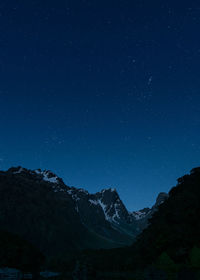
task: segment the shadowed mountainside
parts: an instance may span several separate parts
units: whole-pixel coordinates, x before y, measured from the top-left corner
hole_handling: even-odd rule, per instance
[[[118,272],[125,276],[127,272],[132,271],[132,278],[123,278],[127,279],[199,279],[200,275],[200,185],[200,168],[193,168],[189,174],[179,178],[177,186],[172,188],[169,193],[169,197],[162,203],[158,207],[157,211],[154,212],[149,222],[149,226],[140,234],[132,246],[116,249],[96,251],[87,251],[82,258],[87,260],[97,271],[103,271]]]
[[[121,247],[132,243],[135,238],[147,224],[147,219],[151,214],[154,208],[148,210],[148,215],[143,215],[140,217],[139,213],[129,213],[124,205],[115,189],[105,189],[95,194],[90,194],[85,190],[67,186],[62,180],[50,171],[43,171],[39,169],[33,171],[20,167],[16,167],[4,172],[0,171],[0,229],[15,233],[36,246],[46,255],[61,255],[71,251],[77,251],[90,248],[108,248]]]

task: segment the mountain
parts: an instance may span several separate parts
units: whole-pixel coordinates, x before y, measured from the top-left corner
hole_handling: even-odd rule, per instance
[[[148,263],[160,256],[162,253],[166,253],[177,263],[187,263],[189,259],[193,247],[200,247],[200,219],[199,221],[200,213],[200,167],[191,170],[189,174],[185,175],[177,180],[178,184],[170,190],[167,200],[159,206],[159,210],[155,212],[150,220],[150,224],[148,228],[141,233],[133,247],[138,253],[143,252],[145,256],[142,261]]]
[[[38,169],[36,170],[30,170],[20,167],[13,167],[6,171],[0,171],[0,230],[5,230],[18,235],[33,244],[45,254],[49,255],[64,254],[68,251],[80,250],[88,248],[112,248],[126,246],[131,244],[139,233],[148,225],[148,220],[157,209],[160,204],[167,198],[167,194],[161,193],[158,197],[155,204],[152,208],[146,208],[136,212],[128,212],[126,208],[115,189],[108,188],[94,194],[91,194],[87,191],[81,188],[70,187],[65,184],[62,179],[50,171]]]
[[[149,221],[153,215],[159,208],[159,206],[167,200],[169,196],[167,193],[161,192],[158,196],[156,200],[156,203],[151,207],[153,208],[145,208],[138,211],[133,211],[135,212],[130,213],[137,221],[137,230],[138,234],[142,232],[144,229],[148,227],[149,223]]]
[[[63,190],[66,188],[63,181],[50,172],[37,170],[36,171],[32,171],[19,167],[21,168],[12,168],[5,172],[0,172],[0,229],[8,231],[17,234],[24,239],[30,242],[39,248],[44,254],[52,254],[62,252],[64,246],[67,250],[78,249],[84,247],[81,237],[85,236],[85,242],[90,243],[90,235],[80,222],[77,212],[75,211],[73,202],[70,196]]]
[[[109,239],[113,239],[121,243],[127,244],[132,241],[138,233],[134,218],[130,214],[127,210],[120,198],[116,190],[111,188],[103,190],[94,194],[90,194],[83,189],[70,188],[67,192],[70,194],[75,204],[75,208],[80,217],[81,223],[88,228],[96,233]]]
[[[36,246],[46,255],[64,254],[66,251],[79,250],[87,248],[111,248],[123,246],[131,244],[140,231],[137,226],[138,221],[132,214],[128,212],[115,189],[105,189],[100,192],[94,194],[90,194],[85,190],[67,186],[62,179],[50,171],[46,170],[30,170],[20,167],[13,167],[6,171],[0,171],[0,230],[5,230],[18,235]]]
[[[130,247],[92,252],[88,252],[87,258],[89,263],[98,271],[110,271],[111,275],[117,272],[126,279],[199,279],[200,273],[200,182],[200,167],[191,170],[190,174],[185,175],[178,179],[178,184],[170,190],[168,195],[161,193],[158,197],[155,206],[150,210],[153,212],[147,228],[139,235],[134,243]],[[149,209],[134,214],[140,217],[149,213]],[[129,278],[126,273],[132,271],[132,273]]]

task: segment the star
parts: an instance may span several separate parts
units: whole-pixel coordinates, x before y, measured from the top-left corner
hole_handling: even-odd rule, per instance
[[[148,85],[150,86],[152,82],[153,77],[151,75],[148,80]]]

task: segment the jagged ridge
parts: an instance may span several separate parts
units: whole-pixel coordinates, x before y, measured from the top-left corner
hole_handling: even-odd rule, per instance
[[[115,189],[108,188],[94,194],[91,194],[87,191],[81,188],[70,187],[65,184],[62,179],[49,170],[42,171],[41,169],[31,170],[20,167],[14,167],[5,172],[0,172],[0,187],[3,191],[4,202],[1,204],[6,206],[11,202],[5,201],[10,199],[4,192],[7,189],[15,201],[13,191],[17,189],[17,200],[23,201],[18,208],[17,201],[13,203],[13,207],[22,209],[18,215],[17,220],[19,224],[23,222],[21,215],[27,216],[27,228],[31,228],[28,219],[33,220],[37,219],[42,228],[53,228],[48,231],[47,235],[52,231],[51,235],[56,236],[54,230],[55,223],[60,230],[62,236],[65,231],[65,235],[73,239],[73,241],[64,239],[65,244],[71,243],[68,248],[76,246],[83,248],[92,247],[96,248],[103,247],[116,247],[131,244],[134,239],[148,223],[148,219],[158,205],[158,201],[152,209],[145,210],[141,210],[137,212],[129,213],[124,205]],[[15,225],[14,232],[20,234],[28,240],[41,243],[39,247],[45,251],[47,246],[42,243],[38,228],[35,224],[35,231],[39,233],[36,239],[33,233],[28,232],[21,226]],[[13,209],[8,209],[9,217],[8,221],[2,220],[2,224],[0,218],[0,227],[4,228],[8,230],[12,230],[12,213]],[[46,221],[41,219],[39,212],[45,212],[47,217]],[[9,187],[9,184],[5,186],[5,178],[8,182],[12,181],[13,188]],[[51,196],[49,205],[44,203],[46,203],[45,198]],[[84,238],[85,243],[79,240],[81,233]],[[22,199],[23,193],[27,197],[27,201]],[[30,184],[31,188],[27,189]],[[24,215],[23,211],[27,211]],[[34,205],[31,204],[34,200]]]

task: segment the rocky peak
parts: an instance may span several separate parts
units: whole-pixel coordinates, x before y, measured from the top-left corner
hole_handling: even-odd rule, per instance
[[[155,207],[157,207],[165,201],[169,196],[167,193],[163,192],[160,192],[162,193],[158,193],[160,194],[158,195],[156,200]]]
[[[24,168],[20,166],[16,167],[12,167],[7,170],[8,173],[15,174],[25,173],[28,172],[28,169]]]
[[[197,168],[193,168],[190,172],[191,175],[198,174],[200,174],[200,167],[195,167]]]
[[[41,169],[37,169],[33,171],[33,173],[37,173],[36,174],[41,176],[43,180],[51,183],[58,184],[59,184],[60,181],[57,175],[56,175],[49,170],[44,170],[42,171]]]
[[[98,191],[95,195],[97,198],[102,200],[105,204],[109,204],[116,201],[118,198],[119,200],[119,196],[116,190],[117,189],[107,188],[109,189],[104,189],[99,192]]]
[[[108,189],[104,189],[101,191],[93,195],[93,200],[90,200],[91,203],[95,204],[99,204],[103,210],[106,220],[110,221],[111,222],[118,223],[120,219],[121,220],[128,220],[129,218],[129,214],[126,208],[120,198],[115,188],[109,188]]]
[[[33,180],[41,180],[50,183],[55,193],[56,192],[61,191],[65,191],[67,187],[64,183],[62,179],[60,178],[55,174],[49,170],[40,170],[42,169],[30,170],[19,166],[17,167],[12,167],[6,171],[6,173],[19,176],[18,175],[26,177]]]
[[[88,191],[87,191],[82,188],[68,187],[67,193],[68,193],[75,202],[82,200],[83,202],[83,200],[87,200],[89,195]]]
[[[165,193],[160,193],[153,208],[145,208],[141,210],[130,213],[127,210],[115,188],[106,188],[94,194],[90,194],[89,192],[82,188],[69,187],[55,174],[49,170],[40,170],[42,169],[30,170],[20,166],[11,168],[7,171],[2,173],[1,175],[9,175],[10,178],[15,180],[15,175],[18,180],[16,182],[22,179],[30,180],[31,184],[40,188],[41,189],[44,187],[46,191],[50,191],[52,196],[52,192],[57,193],[55,198],[66,202],[66,206],[70,212],[76,213],[76,219],[78,219],[83,226],[90,229],[101,236],[106,236],[106,238],[110,238],[111,232],[115,235],[117,239],[121,240],[120,236],[131,239],[144,229],[148,224],[148,220],[157,209],[160,204],[169,196]]]
[[[147,215],[151,210],[150,208],[145,208],[138,211],[135,211],[131,213],[130,214],[137,220],[139,220],[145,218]]]

